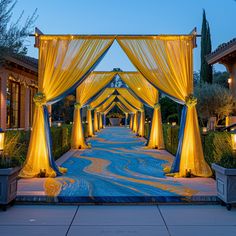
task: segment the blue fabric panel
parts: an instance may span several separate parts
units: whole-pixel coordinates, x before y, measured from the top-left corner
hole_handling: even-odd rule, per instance
[[[182,150],[183,139],[184,137],[184,133],[186,121],[187,109],[188,111],[187,105],[183,106],[181,117],[181,120],[179,134],[179,140],[178,147],[174,162],[173,163],[171,169],[171,173],[174,173],[179,171],[180,162]]]
[[[55,162],[52,153],[52,140],[50,128],[49,117],[48,109],[46,105],[43,106],[44,116],[44,125],[45,129],[46,141],[48,153],[50,165],[52,169],[56,172],[57,176],[61,174],[58,167]]]

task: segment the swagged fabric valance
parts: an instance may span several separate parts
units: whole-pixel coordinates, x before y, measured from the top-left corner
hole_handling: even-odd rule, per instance
[[[121,95],[115,96],[110,94],[108,99],[102,104],[91,105],[90,99],[98,93],[102,86],[95,86],[96,83],[91,79],[89,84],[82,89],[84,81],[91,77],[91,73],[111,46],[115,39],[141,74],[140,76],[127,75],[120,73],[120,77],[128,84],[128,80],[138,84],[142,81],[145,86],[140,86],[132,89],[131,82],[129,86],[136,95],[143,101],[154,109],[153,122],[157,126],[151,130],[158,130],[159,136],[151,135],[149,142],[149,147],[164,147],[161,128],[161,122],[160,107],[158,101],[158,90],[164,93],[177,102],[184,105],[180,127],[179,144],[177,153],[174,164],[172,168],[172,172],[178,172],[180,176],[185,176],[186,170],[197,176],[207,177],[212,175],[210,168],[204,160],[198,123],[196,109],[196,100],[193,96],[193,61],[192,57],[194,35],[176,36],[52,36],[42,35],[38,37],[39,45],[39,92],[34,99],[36,106],[29,148],[25,164],[20,174],[21,177],[35,177],[43,170],[47,176],[54,176],[62,174],[66,170],[57,166],[52,156],[51,139],[47,106],[61,100],[73,90],[78,87],[77,92],[77,101],[75,105],[74,122],[72,143],[75,148],[86,147],[86,143],[83,143],[82,136],[80,111],[81,107],[90,102],[90,110],[95,107],[100,116],[106,110],[100,109],[109,100],[109,104],[112,104],[112,96],[118,97],[120,102],[133,114],[133,130],[138,133],[138,111],[142,111],[133,100],[128,102]],[[145,96],[138,92],[138,88],[143,89]],[[110,79],[103,77],[104,82],[103,87]],[[87,94],[86,91],[93,91],[92,96]],[[86,96],[82,100],[81,96]]]

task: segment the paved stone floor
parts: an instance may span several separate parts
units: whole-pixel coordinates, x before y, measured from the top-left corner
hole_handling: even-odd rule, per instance
[[[212,197],[216,199],[215,182],[212,178],[193,178],[189,179],[183,178],[174,178],[166,177],[163,171],[163,167],[170,167],[174,158],[171,154],[164,150],[155,150],[145,149],[145,139],[136,137],[128,128],[120,127],[107,127],[100,132],[88,141],[92,144],[92,149],[80,150],[72,150],[62,157],[57,163],[68,169],[67,174],[61,177],[44,179],[20,179],[18,186],[18,199],[24,199],[34,200],[37,198],[29,198],[38,196],[39,202],[42,196],[46,197],[50,196],[57,201],[66,202],[88,202],[93,201],[100,202],[130,202],[155,201],[159,202],[186,201],[190,199],[198,201],[212,201]]]
[[[150,236],[200,236],[236,236],[236,207],[229,211],[218,205],[175,205],[131,206],[78,206],[46,205],[16,205],[4,212],[0,211],[0,236],[61,236],[65,235],[74,236]]]

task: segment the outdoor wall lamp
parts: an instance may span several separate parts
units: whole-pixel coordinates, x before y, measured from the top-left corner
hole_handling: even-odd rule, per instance
[[[228,84],[231,84],[232,82],[232,78],[228,78]]]
[[[236,130],[233,130],[229,132],[231,133],[231,134],[232,148],[235,153],[236,149]]]
[[[5,133],[0,127],[0,155],[2,155],[4,148],[4,141],[5,137]]]

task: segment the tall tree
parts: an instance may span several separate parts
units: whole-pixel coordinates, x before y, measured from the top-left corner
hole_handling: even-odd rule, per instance
[[[24,14],[24,10],[15,22],[12,22],[12,17],[14,8],[17,2],[16,0],[0,0],[0,60],[4,58],[6,55],[14,53],[21,54],[25,54],[27,53],[27,49],[25,44],[25,40],[32,31],[33,27],[33,25],[37,17],[36,13],[37,9],[35,10],[31,16],[27,17],[24,23],[25,24],[21,24],[21,21]]]
[[[203,82],[212,83],[213,78],[212,69],[212,65],[209,65],[206,60],[206,55],[210,54],[212,49],[211,40],[210,29],[209,24],[206,18],[206,14],[204,9],[203,12],[203,16],[201,34],[201,65],[200,76],[200,80],[201,84]]]

